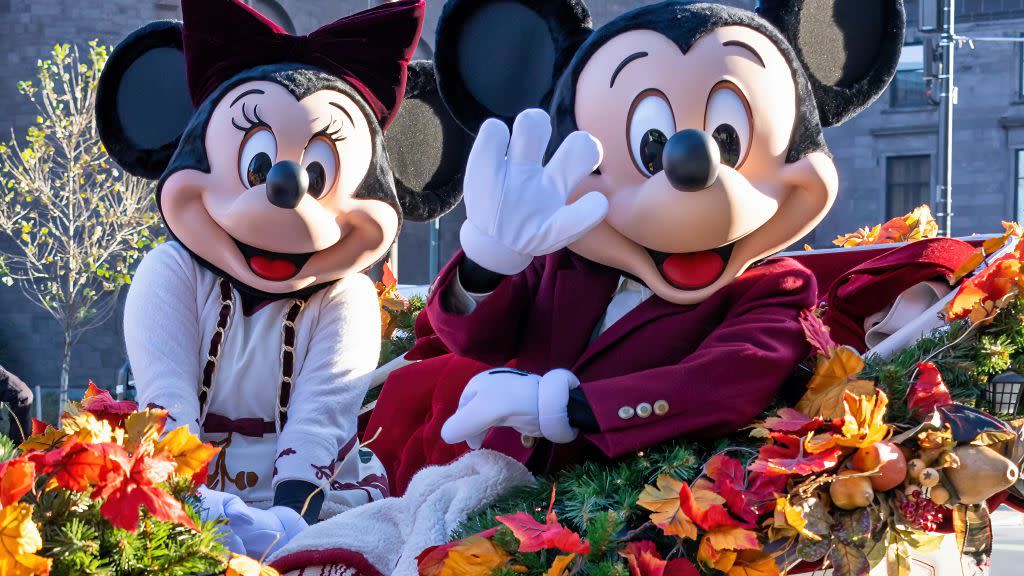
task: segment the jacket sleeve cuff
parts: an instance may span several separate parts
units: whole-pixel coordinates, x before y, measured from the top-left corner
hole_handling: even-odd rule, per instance
[[[579,379],[569,371],[562,369],[556,369],[545,374],[540,380],[538,392],[538,415],[539,427],[544,437],[553,443],[568,443],[576,438],[578,431],[571,426],[568,415],[569,394],[571,390],[579,386]]]

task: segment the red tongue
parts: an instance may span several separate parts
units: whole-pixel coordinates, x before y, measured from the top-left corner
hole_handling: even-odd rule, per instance
[[[718,253],[711,251],[701,252],[671,255],[661,265],[662,272],[667,279],[678,288],[687,289],[698,289],[703,288],[711,284],[720,277],[726,264]]]
[[[249,258],[249,264],[252,271],[257,275],[264,279],[272,281],[282,281],[293,277],[298,271],[297,266],[293,263],[287,260],[270,258],[262,255],[257,255]]]

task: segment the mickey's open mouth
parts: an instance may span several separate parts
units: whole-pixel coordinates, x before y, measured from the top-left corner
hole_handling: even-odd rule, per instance
[[[711,285],[721,277],[731,257],[735,243],[714,249],[690,253],[672,254],[646,249],[663,277],[671,284],[677,288],[687,290],[698,290]]]
[[[263,279],[277,282],[289,280],[298,274],[303,267],[315,253],[293,254],[276,253],[250,246],[235,240],[236,244],[252,272]]]

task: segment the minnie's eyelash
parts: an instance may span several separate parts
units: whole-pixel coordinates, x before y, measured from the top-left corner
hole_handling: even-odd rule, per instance
[[[314,137],[318,136],[322,136],[334,142],[339,142],[343,141],[348,137],[344,133],[344,123],[339,123],[338,127],[334,130],[330,130],[336,121],[332,118],[331,121],[322,129],[315,134]]]
[[[249,125],[243,126],[238,123],[237,119],[232,118],[232,125],[237,129],[243,132],[248,132],[257,127],[265,127],[269,129],[270,125],[263,120],[259,115],[258,104],[254,106],[252,114],[254,118],[250,118],[245,106],[243,102],[242,109],[242,114],[244,121]]]

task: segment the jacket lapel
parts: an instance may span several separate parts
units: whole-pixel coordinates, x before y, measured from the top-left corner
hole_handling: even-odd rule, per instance
[[[578,375],[585,365],[594,360],[597,356],[615,345],[627,336],[645,326],[661,318],[679,313],[689,308],[666,302],[656,295],[652,295],[610,327],[588,346],[582,355],[572,368],[573,372]]]
[[[555,288],[554,308],[551,312],[552,316],[551,346],[549,359],[551,368],[561,367],[569,369],[584,351],[590,342],[593,333],[604,314],[618,284],[619,276],[613,270],[594,267],[578,267],[565,269],[558,272]]]

